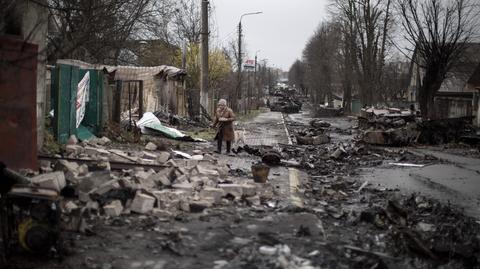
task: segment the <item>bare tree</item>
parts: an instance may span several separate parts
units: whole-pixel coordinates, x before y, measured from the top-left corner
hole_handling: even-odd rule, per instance
[[[338,59],[340,37],[338,29],[338,24],[330,22],[326,22],[321,24],[313,36],[308,42],[303,52],[303,56],[305,65],[305,82],[309,90],[314,103],[319,104],[323,103],[326,97],[334,91],[334,85],[338,78]]]
[[[67,57],[84,60],[104,63],[117,64],[120,57],[129,40],[131,40],[135,32],[141,31],[140,27],[142,18],[149,16],[149,8],[152,0],[103,0],[99,1],[91,0],[70,1],[66,0],[48,0],[48,6],[51,20],[48,38],[48,61],[55,62],[57,58]]]
[[[374,105],[377,101],[375,92],[380,90],[385,57],[388,46],[388,34],[391,28],[392,17],[391,16],[391,6],[392,0],[334,0],[333,5],[334,10],[341,22],[344,41],[343,47],[344,55],[344,59],[345,75],[353,74],[351,67],[354,68],[360,91],[360,96],[361,100],[364,105]],[[352,88],[352,84],[350,79],[344,78],[344,87],[349,97]]]
[[[400,101],[404,101],[404,97],[407,92],[410,79],[409,68],[410,64],[408,62],[398,61],[392,61],[386,63],[384,67],[383,74],[382,85],[381,83],[382,91],[377,92],[383,102],[390,106],[396,104],[395,102]]]
[[[419,102],[422,115],[429,118],[435,118],[434,103],[434,97],[440,88],[443,81],[447,73],[451,68],[455,61],[465,49],[465,45],[471,40],[476,26],[475,17],[478,17],[477,9],[473,7],[472,2],[467,0],[399,0],[398,6],[402,19],[402,24],[406,33],[405,37],[415,49],[413,59],[414,62],[424,70],[424,74],[419,91]]]
[[[302,93],[306,94],[305,91],[305,66],[303,62],[299,60],[296,60],[292,65],[289,70],[288,75],[289,82],[292,86],[293,85],[302,91]]]
[[[352,95],[357,84],[357,79],[356,68],[358,60],[357,59],[357,37],[355,25],[356,20],[355,16],[355,1],[334,0],[331,11],[332,15],[338,20],[341,32],[341,37],[340,50],[339,54],[341,58],[339,62],[339,70],[342,78],[341,80],[343,87],[343,103],[344,111],[348,113],[351,112]]]

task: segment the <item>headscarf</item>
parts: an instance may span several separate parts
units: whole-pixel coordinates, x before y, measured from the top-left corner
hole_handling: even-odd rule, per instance
[[[218,101],[218,105],[222,105],[227,106],[227,101],[225,99],[221,99]]]

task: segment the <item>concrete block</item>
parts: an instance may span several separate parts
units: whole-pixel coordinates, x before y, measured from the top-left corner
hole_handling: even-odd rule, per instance
[[[64,211],[67,213],[69,213],[73,211],[74,210],[79,208],[77,204],[72,201],[67,202],[64,206]]]
[[[172,185],[172,187],[175,189],[183,190],[185,191],[192,192],[194,189],[194,185],[191,183],[177,183]]]
[[[110,180],[111,180],[111,175],[109,171],[95,171],[89,173],[84,177],[78,178],[77,182],[78,180],[77,190],[86,193],[90,192],[90,191],[99,186]]]
[[[66,160],[59,160],[56,164],[55,166],[55,170],[60,171],[62,171],[67,174],[68,173],[75,176],[78,174],[79,165],[75,162],[70,162]]]
[[[98,195],[103,195],[110,191],[111,190],[115,189],[119,189],[120,187],[118,180],[114,179],[104,183],[94,190],[93,193],[97,194]]]
[[[85,152],[82,146],[78,145],[67,145],[65,146],[65,150],[67,154],[67,155],[74,154],[72,155],[77,155]]]
[[[250,204],[255,206],[259,206],[261,205],[261,201],[259,196],[258,195],[254,195],[256,196],[248,197],[246,199]]]
[[[169,160],[170,156],[170,153],[165,151],[160,151],[162,152],[157,153],[157,162],[160,163],[165,163]]]
[[[189,211],[193,213],[199,213],[203,211],[204,209],[212,207],[213,205],[212,201],[204,200],[201,200],[197,201],[190,201],[189,204]]]
[[[240,184],[218,184],[218,188],[219,188],[223,189],[226,195],[229,194],[233,195],[236,198],[241,198],[241,197],[243,194],[243,186]]]
[[[155,198],[149,195],[141,193],[142,192],[137,192],[134,198],[130,207],[130,210],[137,213],[144,214],[151,212],[154,206],[155,202]]]
[[[134,178],[139,179],[146,179],[151,176],[151,175],[155,173],[151,171],[144,171],[143,169],[141,170],[136,170],[134,173]]]
[[[154,191],[153,193],[156,197],[157,199],[161,201],[172,200],[179,200],[186,199],[189,195],[189,193],[187,191],[175,189],[163,189],[165,190]]]
[[[151,215],[161,218],[169,218],[174,216],[174,215],[171,211],[158,208],[153,208]]]
[[[40,170],[44,173],[48,173],[53,172],[53,170],[51,166],[51,162],[46,160],[40,160],[39,162]]]
[[[219,176],[219,172],[217,170],[211,169],[203,165],[197,165],[196,168],[199,174],[201,175],[208,176],[212,176],[217,177]]]
[[[95,201],[88,201],[85,206],[86,209],[93,210],[97,211],[99,208],[99,203]]]
[[[77,170],[78,172],[78,176],[86,176],[88,174],[89,170],[88,166],[89,165],[83,164],[79,166]]]
[[[180,190],[176,190],[166,189],[164,190],[158,191],[154,191],[152,194],[154,195],[158,202],[158,207],[164,209],[179,209],[181,201],[186,200],[188,196],[187,192]]]
[[[192,160],[203,160],[204,159],[203,155],[193,155],[192,158]]]
[[[120,216],[123,210],[123,206],[120,200],[115,200],[111,202],[103,207],[103,208],[105,215],[112,217],[116,217]]]
[[[66,186],[66,182],[64,172],[60,171],[56,171],[58,172],[55,172],[43,174],[38,175],[32,178],[31,177],[31,182],[35,185],[36,185],[42,188],[51,189],[59,192]]]
[[[172,184],[172,183],[169,178],[165,175],[161,175],[156,174],[152,175],[148,178],[160,185],[165,186],[171,186]]]
[[[226,166],[218,166],[216,169],[221,177],[225,177],[229,176],[229,174],[230,168]]]
[[[129,180],[132,179],[128,177],[124,177],[124,178],[119,179],[119,183],[122,189],[123,188],[134,188],[133,183]]]
[[[183,200],[181,201],[180,202],[180,210],[184,211],[185,212],[190,212],[190,205],[188,201],[184,200]]]
[[[146,151],[142,151],[142,158],[146,160],[156,160],[158,156],[157,155]]]
[[[152,178],[153,175],[147,178],[137,179],[137,181],[139,185],[140,188],[146,190],[155,188],[157,184],[156,183]]]
[[[95,142],[100,145],[106,145],[111,143],[111,140],[108,138],[104,136],[103,137],[96,140]]]
[[[78,199],[82,202],[87,203],[91,201],[90,194],[86,192],[80,191],[78,191]]]
[[[212,198],[215,204],[216,203],[220,203],[222,199],[225,195],[225,191],[222,189],[220,188],[206,187],[200,191],[199,195],[201,198],[202,199],[207,199]]]
[[[255,196],[257,192],[256,187],[255,185],[245,184],[240,186],[242,186],[242,192],[244,196],[248,197]]]
[[[164,175],[168,177],[168,178],[172,178],[171,177],[173,173],[175,168],[167,167],[165,168],[164,168],[156,173],[158,175]]]
[[[157,150],[157,145],[151,142],[148,142],[145,147],[146,150],[153,151]]]

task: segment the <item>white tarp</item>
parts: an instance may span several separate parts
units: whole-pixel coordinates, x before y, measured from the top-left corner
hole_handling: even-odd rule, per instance
[[[89,85],[90,79],[89,72],[87,71],[82,79],[78,84],[77,89],[76,111],[76,128],[78,128],[83,119],[85,114],[85,110],[86,102],[88,102],[89,94]]]
[[[169,138],[186,141],[202,142],[206,142],[206,140],[198,138],[193,138],[189,136],[174,128],[168,127],[163,125],[160,121],[154,114],[150,112],[145,112],[142,117],[136,124],[141,130],[142,134],[150,134],[154,135],[159,133]]]

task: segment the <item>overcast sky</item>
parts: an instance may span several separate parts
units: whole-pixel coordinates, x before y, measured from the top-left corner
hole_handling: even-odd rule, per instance
[[[297,59],[301,57],[302,51],[308,39],[310,38],[320,22],[327,19],[327,0],[211,0],[214,10],[213,19],[216,24],[218,37],[216,41],[226,45],[231,40],[237,40],[238,32],[237,32],[239,20],[242,14],[252,12],[262,11],[263,14],[248,16],[244,16],[242,20],[243,34],[243,40],[246,44],[247,54],[253,60],[256,51],[259,50],[258,55],[259,59],[267,59],[269,64],[283,69],[287,71],[293,62]]]

